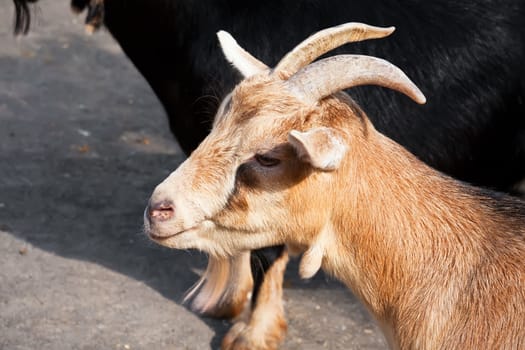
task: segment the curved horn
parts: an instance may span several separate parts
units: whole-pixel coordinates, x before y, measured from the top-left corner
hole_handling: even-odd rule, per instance
[[[289,79],[287,83],[292,92],[302,99],[311,102],[317,102],[323,98],[341,90],[360,85],[377,85],[389,88],[400,92],[406,95],[419,104],[425,104],[426,98],[416,85],[406,76],[402,70],[385,60],[370,56],[356,55],[340,55],[321,60],[310,65],[304,68]]]
[[[245,78],[269,69],[269,67],[242,48],[228,32],[220,30],[217,34],[221,47],[226,58],[234,67],[238,69]]]
[[[325,53],[342,45],[347,43],[385,37],[391,34],[395,29],[394,27],[377,27],[355,22],[352,22],[325,29],[318,32],[309,37],[298,45],[283,58],[274,69],[274,72],[278,74],[285,79],[296,73],[300,69],[307,65]]]

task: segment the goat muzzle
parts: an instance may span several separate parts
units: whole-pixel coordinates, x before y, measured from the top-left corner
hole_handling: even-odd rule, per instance
[[[150,202],[146,210],[146,216],[150,223],[167,221],[173,218],[175,214],[175,208],[174,204],[170,201],[161,201],[159,202]]]

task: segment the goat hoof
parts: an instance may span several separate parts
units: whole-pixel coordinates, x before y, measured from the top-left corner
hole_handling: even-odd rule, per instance
[[[222,342],[221,346],[221,350],[226,350],[243,349],[240,347],[236,346],[236,341],[241,339],[241,335],[244,330],[247,329],[247,325],[243,322],[236,322],[230,329],[223,339]]]

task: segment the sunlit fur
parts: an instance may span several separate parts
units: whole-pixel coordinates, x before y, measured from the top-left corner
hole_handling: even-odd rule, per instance
[[[230,108],[191,157],[154,192],[154,199],[172,199],[183,214],[185,204],[192,208],[201,202],[206,208],[190,215],[186,226],[177,226],[177,221],[156,224],[151,231],[168,237],[158,242],[174,248],[198,248],[211,254],[232,255],[244,250],[284,243],[307,252],[301,267],[309,276],[316,271],[316,263],[348,285],[363,301],[381,325],[392,348],[409,349],[434,349],[520,348],[525,346],[525,274],[525,238],[525,208],[521,201],[482,191],[451,179],[425,165],[400,146],[377,132],[367,118],[351,100],[340,95],[327,98],[314,105],[306,105],[288,94],[283,83],[265,73],[246,80],[234,90]],[[287,139],[290,130],[306,131],[316,127],[329,127],[344,135],[347,150],[339,167],[331,171],[318,170],[299,157]],[[278,166],[270,168],[259,167],[252,157],[258,153],[272,153],[282,161]],[[169,232],[179,232],[189,227],[196,228],[171,237]]]
[[[192,299],[192,305],[193,309],[199,312],[219,317],[231,318],[240,314],[247,307],[246,303],[250,301],[253,284],[253,280],[250,269],[250,252],[244,252],[232,258],[221,258],[214,256],[209,257],[207,268],[199,280],[191,290],[185,295],[185,301]]]

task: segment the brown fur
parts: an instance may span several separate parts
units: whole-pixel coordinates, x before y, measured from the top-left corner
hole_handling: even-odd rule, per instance
[[[377,132],[366,117],[352,101],[340,94],[326,98],[314,105],[305,104],[289,92],[284,81],[267,73],[248,78],[233,91],[230,110],[218,120],[210,135],[183,165],[156,189],[153,198],[158,201],[173,193],[170,189],[175,188],[180,199],[176,207],[206,203],[206,210],[191,216],[191,229],[172,223],[158,223],[153,229],[160,232],[170,232],[164,226],[179,233],[160,242],[174,248],[198,248],[213,254],[236,254],[241,251],[283,243],[305,252],[301,264],[301,274],[308,277],[321,267],[341,280],[359,296],[380,324],[393,349],[438,349],[521,348],[525,346],[525,259],[525,204],[517,200],[482,191],[456,181],[428,167],[400,146]],[[330,128],[343,138],[346,148],[343,159],[335,170],[316,169],[297,154],[295,146],[287,141],[291,130],[306,131],[319,127]],[[260,308],[253,312],[248,323],[234,326],[224,341],[224,348],[273,348],[280,339],[281,318],[274,319],[269,327],[270,317],[256,315],[276,312]],[[276,167],[264,167],[254,159],[257,154],[269,154],[281,161]],[[276,278],[260,296],[264,298],[280,297],[280,282]],[[189,178],[193,185],[180,190]]]

